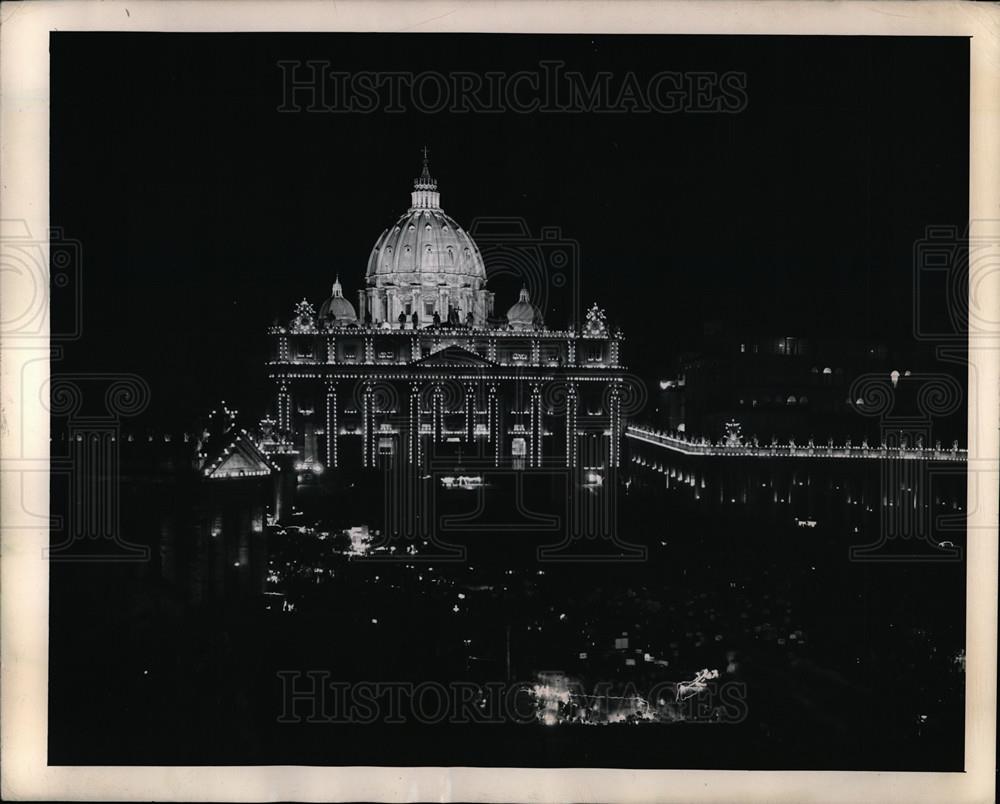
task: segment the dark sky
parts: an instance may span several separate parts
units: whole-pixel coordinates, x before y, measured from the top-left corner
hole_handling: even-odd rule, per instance
[[[51,223],[82,243],[82,339],[68,344],[60,364],[73,371],[132,371],[148,377],[153,389],[152,416],[180,426],[222,396],[263,413],[267,326],[305,295],[319,305],[337,272],[354,301],[373,241],[406,208],[422,145],[428,144],[445,211],[468,228],[476,217],[522,216],[535,233],[551,225],[580,247],[580,298],[600,301],[628,336],[627,360],[639,371],[657,373],[700,332],[706,318],[788,335],[844,334],[906,340],[912,328],[913,245],[928,225],[964,225],[968,214],[968,47],[965,39],[763,37],[105,34],[55,33],[52,37]],[[585,75],[634,73],[642,84],[661,70],[745,73],[748,105],[741,113],[429,113],[411,108],[397,113],[278,113],[284,83],[278,60],[327,60],[335,71],[539,71],[539,62],[556,60]],[[514,302],[515,289],[496,283],[498,312]],[[549,323],[565,322],[566,310],[554,310]],[[54,328],[66,310],[55,306]]]

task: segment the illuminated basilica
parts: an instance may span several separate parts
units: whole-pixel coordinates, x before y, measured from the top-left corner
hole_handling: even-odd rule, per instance
[[[268,368],[276,400],[276,417],[265,420],[264,451],[293,457],[300,471],[381,466],[387,462],[425,466],[436,458],[494,467],[615,468],[620,462],[624,368],[621,363],[622,333],[609,329],[603,311],[595,304],[587,312],[582,327],[553,328],[533,301],[541,289],[524,287],[503,316],[496,316],[484,258],[471,235],[441,209],[439,188],[429,171],[425,149],[422,174],[414,182],[409,209],[377,238],[368,260],[363,287],[357,290],[355,307],[335,273],[329,297],[317,307],[305,298],[295,306],[291,319],[270,329],[272,352]]]

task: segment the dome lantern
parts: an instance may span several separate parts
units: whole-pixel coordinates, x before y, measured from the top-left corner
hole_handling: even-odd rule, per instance
[[[411,210],[422,209],[440,209],[440,194],[437,189],[437,181],[431,177],[429,169],[429,149],[424,145],[423,152],[423,162],[421,175],[414,180],[414,190],[411,194]]]

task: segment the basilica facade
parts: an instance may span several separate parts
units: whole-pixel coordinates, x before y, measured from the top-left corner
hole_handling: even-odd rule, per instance
[[[624,373],[621,357],[622,334],[609,328],[603,311],[595,303],[586,313],[584,325],[573,328],[551,326],[525,286],[503,316],[496,316],[485,261],[472,236],[442,210],[437,182],[431,177],[425,154],[422,173],[414,182],[409,209],[376,239],[354,306],[335,273],[329,296],[318,307],[305,298],[296,305],[290,319],[270,329],[272,351],[267,371],[274,390],[276,415],[266,420],[261,443],[266,453],[291,455],[299,468],[322,472],[330,469],[376,467],[388,461],[423,466],[437,458],[487,466],[525,468],[550,466],[607,469],[619,466],[623,425],[621,413]]]

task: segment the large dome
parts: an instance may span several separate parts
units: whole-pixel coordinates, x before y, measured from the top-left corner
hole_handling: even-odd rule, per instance
[[[482,289],[486,281],[485,267],[480,251],[468,233],[440,208],[440,197],[435,180],[430,177],[428,165],[425,161],[421,177],[415,180],[410,209],[379,237],[370,255],[366,273],[367,286],[434,286],[447,285],[453,288],[467,287],[476,290]]]

